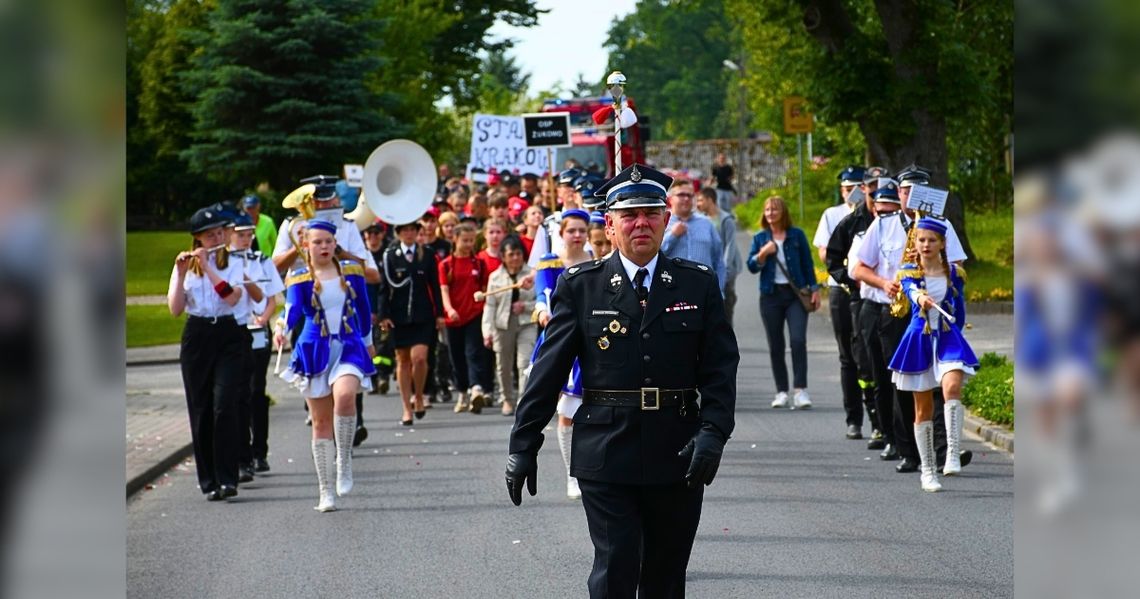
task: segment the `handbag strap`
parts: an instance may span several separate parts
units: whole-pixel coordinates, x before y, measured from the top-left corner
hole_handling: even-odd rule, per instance
[[[783,273],[788,280],[790,285],[796,288],[796,283],[794,279],[791,275],[786,267],[783,262],[779,258],[778,254],[774,257],[777,265]]]

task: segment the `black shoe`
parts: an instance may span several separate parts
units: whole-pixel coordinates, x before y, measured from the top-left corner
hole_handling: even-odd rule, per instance
[[[861,427],[857,425],[852,424],[847,426],[846,438],[850,440],[859,440],[863,438]]]
[[[254,471],[252,465],[240,465],[239,468],[239,472],[238,483],[246,483],[254,481]]]
[[[385,378],[378,384],[379,393],[383,395],[388,393],[390,386],[389,379]]]
[[[255,472],[261,473],[270,471],[270,467],[269,464],[265,458],[258,458],[254,460],[254,468]]]
[[[409,427],[413,425],[414,424],[414,420],[410,419],[406,420],[401,420],[400,423],[402,426]]]
[[[231,498],[237,496],[238,492],[236,487],[226,485],[222,485],[220,492],[221,498],[226,499]]]
[[[209,501],[221,501],[223,498],[222,493],[220,489],[215,489],[205,494],[206,500]]]
[[[368,432],[367,428],[360,424],[355,430],[353,442],[354,447],[360,446],[368,437]]]
[[[896,460],[900,458],[897,448],[893,444],[887,443],[883,451],[879,454],[879,458],[884,461],[891,461]]]
[[[886,441],[880,430],[873,428],[870,439],[867,444],[867,450],[883,450],[886,446]]]
[[[426,408],[425,410],[415,411],[414,412],[415,419],[422,419],[426,414]]]
[[[450,391],[443,391],[439,396],[439,401],[442,403],[447,403],[452,401],[452,396]]]
[[[895,468],[896,472],[901,473],[910,473],[917,472],[919,468],[919,462],[911,458],[904,457],[900,463]]]

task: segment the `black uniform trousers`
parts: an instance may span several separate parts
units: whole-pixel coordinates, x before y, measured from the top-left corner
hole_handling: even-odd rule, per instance
[[[588,586],[591,598],[684,598],[686,568],[699,524],[704,486],[692,490],[683,483],[667,485],[624,485],[578,478],[595,556]]]
[[[889,306],[869,300],[863,300],[860,310],[859,323],[862,336],[867,351],[871,372],[875,385],[875,405],[882,433],[886,442],[897,446],[894,423],[894,409],[893,386],[887,365],[897,343],[890,347],[891,355],[884,356],[882,338],[879,332],[881,319],[896,320],[889,314]],[[913,448],[913,428],[908,437],[912,439],[911,444]]]
[[[914,436],[915,411],[913,393],[895,389],[886,366],[893,356],[910,321],[910,318],[897,318],[891,315],[888,304],[874,304],[881,307],[878,322],[879,341],[885,358],[886,388],[892,392],[892,407],[893,437],[901,457],[918,461],[919,457]],[[934,441],[937,463],[944,463],[946,448],[946,436],[941,393],[934,393]],[[876,378],[876,385],[880,384]],[[869,301],[864,303],[873,304]]]
[[[250,427],[252,438],[250,445],[252,458],[259,459],[266,459],[268,451],[269,400],[266,394],[267,376],[267,369],[273,352],[270,346],[259,349],[253,350],[253,370],[251,382],[250,411]]]
[[[852,345],[853,335],[853,323],[848,299],[849,293],[841,287],[833,286],[829,288],[829,307],[833,332],[837,342],[840,366],[840,379],[843,403],[846,416],[846,424],[859,426],[863,424],[863,409],[858,381],[858,370],[855,362]]]
[[[251,358],[251,340],[248,332],[231,317],[212,322],[206,318],[189,317],[183,331],[180,356],[181,367],[188,408],[199,486],[204,494],[223,486],[237,487],[239,444],[239,412],[241,400],[249,395],[249,366]]]
[[[878,415],[875,394],[874,376],[867,343],[861,323],[861,312],[863,300],[853,293],[848,306],[852,321],[852,331],[851,348],[857,374],[857,384],[861,393],[863,406],[872,429],[882,432],[882,427]]]

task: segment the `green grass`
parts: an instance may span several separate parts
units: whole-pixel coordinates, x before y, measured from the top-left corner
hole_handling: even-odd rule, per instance
[[[191,238],[186,232],[128,232],[127,236],[126,255],[126,272],[127,276],[126,289],[127,295],[166,294],[175,257],[181,251],[188,250],[191,245]]]
[[[1012,206],[996,211],[975,211],[968,207],[966,219],[967,234],[976,258],[964,264],[967,272],[966,294],[969,301],[1004,300],[1012,300],[1013,278],[1012,254],[1013,240],[1013,221]],[[804,183],[804,218],[800,220],[799,193],[798,182],[793,181],[784,187],[765,190],[752,199],[734,209],[740,227],[755,233],[762,213],[764,200],[771,195],[779,195],[783,197],[792,215],[793,225],[803,229],[810,243],[823,211],[839,200],[833,172],[822,170],[805,172]],[[816,271],[821,283],[826,282],[826,271],[816,252],[812,252]]]
[[[172,344],[179,344],[185,320],[185,316],[174,318],[170,313],[166,305],[126,305],[126,344],[127,348]]]
[[[1012,430],[1014,426],[1014,378],[1013,365],[1008,358],[991,352],[982,356],[977,374],[964,386],[962,397],[963,404],[980,417],[995,423],[1007,426]]]

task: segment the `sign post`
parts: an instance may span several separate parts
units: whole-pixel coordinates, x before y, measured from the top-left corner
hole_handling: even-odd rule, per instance
[[[547,113],[531,113],[522,115],[524,126],[524,135],[526,148],[546,148],[548,169],[548,189],[555,190],[554,177],[553,150],[556,148],[571,147],[569,112],[551,112]],[[551,211],[557,210],[556,197],[552,199]]]
[[[798,96],[789,96],[784,98],[783,103],[784,129],[787,134],[797,134],[797,155],[799,178],[800,221],[804,220],[804,206],[803,191],[804,187],[803,176],[803,143],[802,134],[806,133],[810,134],[813,130],[813,115],[806,108],[806,99]]]

